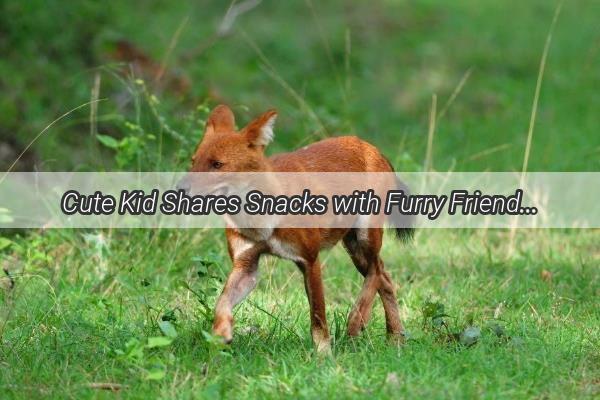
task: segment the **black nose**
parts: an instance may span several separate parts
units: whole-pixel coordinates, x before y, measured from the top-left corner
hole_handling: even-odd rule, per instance
[[[191,189],[191,185],[187,179],[183,179],[176,184],[176,188],[178,191],[182,190],[187,194],[189,193]]]

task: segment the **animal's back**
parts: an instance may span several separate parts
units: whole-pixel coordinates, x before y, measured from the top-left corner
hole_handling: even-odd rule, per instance
[[[289,153],[283,153],[275,155],[269,158],[274,172],[342,172],[357,173],[361,172],[374,173],[378,172],[393,173],[393,168],[389,162],[375,146],[354,136],[345,136],[325,139]],[[376,180],[369,182],[370,186],[375,189],[376,193],[383,193],[391,189],[400,189],[407,193],[409,192],[408,187],[393,174],[387,174],[377,178],[367,178]],[[404,240],[409,238],[413,235],[412,217],[396,213],[390,216],[396,226],[395,230],[398,237]],[[320,229],[321,237],[328,236],[332,232],[337,230]],[[333,240],[326,240],[328,245],[334,244],[340,238],[334,235]],[[332,181],[324,180],[330,190]],[[320,184],[311,180],[310,185],[314,187]],[[295,185],[302,185],[297,180]],[[362,181],[358,185],[366,182]]]
[[[275,172],[392,172],[391,166],[375,146],[354,136],[344,136],[325,139],[314,143],[292,152],[278,154],[268,158]]]

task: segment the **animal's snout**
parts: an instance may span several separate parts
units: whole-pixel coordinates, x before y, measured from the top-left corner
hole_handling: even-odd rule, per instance
[[[176,185],[176,189],[179,191],[183,190],[185,192],[183,193],[189,194],[191,190],[191,185],[190,181],[186,178],[182,178]]]

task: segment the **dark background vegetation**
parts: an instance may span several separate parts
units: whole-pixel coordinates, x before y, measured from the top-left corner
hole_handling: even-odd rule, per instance
[[[423,230],[409,246],[387,240],[382,255],[398,286],[400,309],[408,331],[408,343],[402,348],[387,344],[381,307],[377,304],[373,320],[360,339],[352,341],[345,334],[346,317],[362,282],[339,247],[323,254],[329,325],[334,339],[334,358],[315,357],[308,332],[308,311],[300,274],[288,263],[266,258],[257,290],[237,309],[235,341],[228,349],[210,335],[212,307],[230,265],[220,230],[44,230],[0,233],[0,334],[0,398],[99,398],[119,396],[130,398],[302,397],[553,398],[597,397],[600,389],[599,234],[593,230],[522,230],[514,236],[498,230]],[[184,171],[212,106],[226,102],[234,108],[240,126],[265,109],[276,107],[280,113],[270,153],[287,151],[326,136],[354,133],[380,147],[398,171],[521,171],[542,53],[557,6],[556,1],[398,0],[354,1],[109,1],[5,0],[0,2],[0,170],[20,170],[71,171],[108,170]],[[600,1],[572,0],[564,2],[550,43],[529,160],[529,171],[596,171],[600,166],[600,24]],[[433,96],[437,99],[430,166],[424,166]],[[46,130],[51,122],[77,107]]]
[[[225,102],[234,105],[242,123],[270,106],[280,109],[277,139],[271,151],[288,150],[317,136],[354,133],[381,146],[387,156],[404,169],[415,170],[424,157],[432,94],[437,94],[439,113],[464,76],[469,75],[461,91],[438,122],[432,155],[435,169],[508,171],[521,169],[534,90],[542,51],[556,5],[549,1],[477,2],[465,0],[442,3],[433,1],[317,2],[263,2],[232,20],[224,18],[229,6],[227,2],[192,1],[71,2],[32,0],[2,2],[0,17],[0,140],[15,154],[57,116],[90,100],[95,79],[100,79],[99,97],[108,99],[98,104],[97,132],[120,138],[132,133],[123,124],[138,121],[146,133],[158,136],[161,130],[142,100],[138,111],[133,97],[140,91],[132,81],[140,77],[160,102],[158,112],[179,135],[195,143],[199,134],[197,106]],[[571,1],[563,8],[550,49],[531,154],[530,170],[549,171],[595,170],[600,166],[600,137],[597,133],[600,43],[597,20],[600,6],[596,1]],[[109,157],[91,152],[90,109],[83,107],[42,136],[27,155],[21,168],[51,170],[95,168]],[[169,170],[176,149],[188,144],[165,134],[162,158],[168,164],[144,166]],[[160,143],[147,143],[154,157]],[[12,161],[8,155],[1,162]]]

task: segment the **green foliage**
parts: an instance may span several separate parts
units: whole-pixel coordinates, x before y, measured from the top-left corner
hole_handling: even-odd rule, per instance
[[[417,171],[423,167],[432,94],[437,94],[439,114],[433,144],[433,167],[438,170],[517,170],[521,167],[540,55],[556,4],[545,1],[499,3],[464,0],[453,2],[344,2],[340,0],[309,6],[305,3],[264,3],[237,18],[229,35],[207,46],[228,7],[219,2],[197,3],[157,1],[141,6],[137,1],[100,4],[91,1],[62,2],[4,1],[0,7],[0,91],[0,140],[10,137],[24,145],[60,114],[91,99],[95,80],[99,79],[99,99],[94,130],[89,108],[82,108],[57,125],[35,143],[33,147],[44,169],[67,170],[76,167],[107,168],[181,169],[185,164],[202,132],[206,107],[224,101],[234,106],[240,126],[269,106],[280,110],[276,139],[269,152],[286,151],[326,135],[357,134],[379,146],[398,170]],[[552,43],[542,89],[530,163],[531,170],[565,171],[598,169],[600,140],[596,134],[598,98],[594,89],[598,84],[597,67],[600,55],[595,49],[598,6],[587,0],[564,5]],[[119,39],[132,43],[157,64],[166,63],[169,72],[185,74],[192,86],[184,95],[155,82],[155,76],[143,76],[110,57]],[[133,135],[135,143],[123,143],[123,159],[115,166],[113,150],[97,152],[95,134],[110,136],[120,141]],[[123,122],[142,128],[143,132],[132,132]],[[465,75],[465,84],[454,98],[453,93]]]
[[[167,370],[167,364],[157,355],[148,355],[147,350],[161,348],[170,346],[173,340],[172,338],[161,336],[159,337],[149,337],[145,343],[133,338],[126,343],[123,350],[115,349],[115,354],[133,367],[140,371],[144,380],[161,380],[166,376]]]
[[[0,393],[2,398],[104,398],[93,383],[111,382],[123,398],[528,398],[596,398],[599,392],[598,232],[531,231],[517,235],[517,252],[508,257],[504,231],[457,232],[448,230],[418,233],[415,245],[401,248],[387,240],[382,255],[399,287],[399,304],[409,336],[401,349],[386,342],[382,309],[377,305],[371,322],[359,340],[346,337],[347,315],[362,281],[339,247],[324,255],[328,313],[334,345],[333,360],[315,358],[310,340],[308,312],[301,276],[288,262],[265,260],[258,288],[235,313],[235,340],[230,348],[210,334],[216,298],[229,268],[223,236],[215,231],[132,230],[50,231],[0,233]],[[33,0],[0,2],[0,142],[23,147],[60,114],[93,98],[96,83],[100,100],[94,116],[88,106],[68,116],[34,143],[36,166],[43,170],[185,170],[212,106],[223,101],[233,105],[239,128],[264,109],[277,107],[281,113],[269,154],[290,150],[326,136],[354,133],[380,147],[398,171],[419,171],[423,168],[432,95],[437,94],[438,113],[432,151],[433,167],[438,170],[520,170],[541,51],[555,7],[554,2],[399,1],[265,2],[237,18],[229,35],[211,40],[229,4],[218,2],[70,2]],[[598,98],[597,3],[565,1],[550,50],[531,153],[530,170],[571,171],[596,170],[599,165]],[[182,94],[110,57],[120,39],[129,41],[170,72],[186,74],[192,85]],[[466,75],[465,85],[450,104],[455,88]],[[551,280],[539,279],[544,270],[556,272]],[[0,207],[0,222],[13,217]]]
[[[7,238],[1,237],[0,238],[0,251],[9,248],[12,244],[13,242]]]
[[[168,320],[163,320],[158,323],[158,325],[162,333],[167,337],[171,339],[173,339],[177,337],[177,332],[173,324]]]

